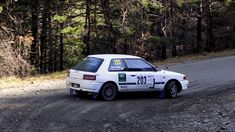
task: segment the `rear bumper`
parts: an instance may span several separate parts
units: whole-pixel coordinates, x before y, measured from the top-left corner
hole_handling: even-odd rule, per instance
[[[184,90],[188,88],[189,81],[187,80],[182,80],[184,81],[180,81],[182,88],[182,90]]]
[[[66,83],[68,89],[79,90],[89,92],[98,93],[101,88],[103,83],[101,83],[93,81],[87,81],[81,82],[73,80],[68,79],[67,78]],[[72,84],[77,84],[80,86],[78,87],[76,86],[75,88]]]

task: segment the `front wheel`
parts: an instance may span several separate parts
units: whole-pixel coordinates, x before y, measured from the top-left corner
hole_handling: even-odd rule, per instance
[[[166,96],[170,98],[176,98],[178,93],[178,86],[176,82],[174,81],[170,81],[172,82],[167,83],[166,87],[165,91],[166,89]]]
[[[102,88],[101,93],[102,98],[107,101],[110,101],[115,99],[117,95],[117,89],[115,85],[111,83],[109,83],[105,84]]]

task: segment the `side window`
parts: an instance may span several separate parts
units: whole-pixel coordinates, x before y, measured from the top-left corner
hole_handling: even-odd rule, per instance
[[[141,59],[125,59],[125,62],[127,66],[129,72],[130,71],[154,71],[154,68],[143,60]]]
[[[125,69],[125,64],[122,59],[112,59],[109,66],[109,71],[124,71]]]

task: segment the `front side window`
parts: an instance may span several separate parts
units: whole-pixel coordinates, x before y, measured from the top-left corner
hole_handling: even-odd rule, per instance
[[[152,66],[142,59],[125,59],[125,62],[127,66],[129,72],[130,71],[154,71],[154,68]]]
[[[92,72],[97,72],[97,71],[102,63],[103,61],[103,59],[93,57],[89,57],[85,59],[73,68],[75,70],[83,71]]]
[[[124,59],[112,59],[110,63],[109,70],[110,71],[124,71],[125,69],[125,64],[123,60]]]

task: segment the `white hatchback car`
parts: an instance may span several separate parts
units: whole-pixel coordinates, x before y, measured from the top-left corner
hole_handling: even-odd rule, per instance
[[[187,89],[189,82],[184,74],[163,70],[157,68],[145,60],[139,57],[130,55],[110,54],[102,54],[98,55],[90,55],[72,69],[69,70],[68,77],[66,83],[71,92],[75,91],[78,94],[82,92],[86,92],[93,93],[96,95],[100,95],[104,100],[112,100],[116,97],[119,92],[149,91],[162,91],[163,95],[168,97],[173,98],[177,97],[177,93],[181,92],[182,90]]]

